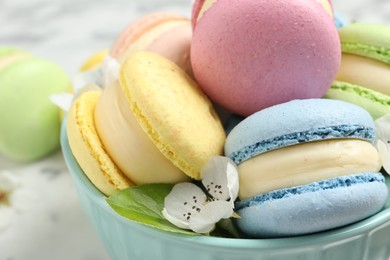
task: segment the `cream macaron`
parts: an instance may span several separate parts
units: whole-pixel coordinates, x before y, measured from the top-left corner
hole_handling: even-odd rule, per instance
[[[110,195],[116,190],[124,189],[133,185],[115,164],[105,150],[97,133],[94,120],[94,112],[95,106],[101,95],[101,90],[91,90],[83,93],[74,101],[67,115],[66,128],[69,142],[72,152],[81,168],[93,184],[106,195]],[[91,88],[94,86],[88,86]]]
[[[213,156],[222,154],[225,138],[224,130],[212,104],[192,79],[174,63],[159,55],[149,52],[138,52],[122,64],[118,81],[111,85],[106,87],[95,108],[95,119],[97,130],[106,150],[126,176],[136,184],[151,183],[172,183],[184,181],[190,177],[198,180],[202,166]]]
[[[67,119],[67,131],[71,149],[84,172],[95,185],[106,194],[110,194],[113,190],[127,187],[133,184],[160,183],[175,183],[200,178],[199,174],[204,164],[213,156],[222,154],[226,136],[220,120],[211,103],[198,86],[195,81],[174,63],[159,55],[149,52],[138,52],[121,65],[119,73],[119,80],[105,87],[103,91],[99,90],[86,92],[80,95],[73,103]]]

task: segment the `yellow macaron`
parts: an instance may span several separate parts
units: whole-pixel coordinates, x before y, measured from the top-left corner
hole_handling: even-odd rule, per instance
[[[106,88],[96,105],[95,114],[96,127],[103,144],[113,160],[128,178],[137,184],[148,183],[172,183],[188,180],[188,176],[199,180],[201,168],[212,156],[222,154],[225,140],[225,133],[221,123],[211,103],[198,86],[186,73],[175,64],[162,56],[149,52],[138,52],[125,61],[121,66],[119,80]]]
[[[113,191],[131,186],[134,184],[126,178],[111,159],[105,150],[96,131],[94,119],[94,113],[95,105],[101,95],[101,91],[95,90],[82,93],[73,103],[68,113],[67,117],[66,128],[70,146],[73,153],[83,171],[95,186],[106,195],[110,195]]]
[[[86,59],[80,68],[80,72],[84,72],[96,69],[101,65],[108,54],[108,50],[102,50],[95,53]]]

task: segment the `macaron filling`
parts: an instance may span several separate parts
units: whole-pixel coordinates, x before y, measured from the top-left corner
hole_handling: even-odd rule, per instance
[[[335,177],[364,172],[378,172],[381,167],[381,162],[378,152],[370,142],[354,139],[331,140],[305,143],[271,151],[252,158],[238,165],[240,183],[239,198],[243,199],[268,192],[273,190],[303,185],[313,182]]]
[[[283,147],[314,141],[339,138],[353,138],[365,140],[372,142],[375,138],[375,132],[374,128],[364,125],[340,125],[317,128],[318,129],[311,129],[300,132],[295,132],[262,140],[253,144],[244,147],[228,155],[237,165],[253,157],[263,153],[269,151]]]
[[[389,106],[390,104],[390,96],[385,95],[381,93],[361,86],[348,83],[347,82],[335,81],[332,85],[330,91],[327,93],[325,97],[333,98],[332,97],[332,91],[337,90],[343,91],[344,92],[348,92],[352,94],[356,94],[361,97],[377,103],[381,104],[385,106]]]
[[[203,4],[198,13],[197,20],[198,23],[199,21],[205,12],[210,8],[212,8],[210,7],[218,1],[216,0],[205,0],[203,3]]]
[[[333,11],[332,6],[331,6],[329,1],[327,0],[317,0],[317,1],[323,8],[330,17],[333,17]]]
[[[362,43],[348,42],[342,40],[341,43],[341,48],[343,53],[347,53],[359,55],[378,60],[386,63],[390,63],[390,48],[383,47],[379,46],[363,44]]]
[[[390,65],[376,60],[356,55],[350,54],[342,54],[342,60],[341,65],[336,80],[342,81],[358,85],[363,86],[387,95],[390,95]]]
[[[128,102],[118,82],[106,87],[95,108],[95,120],[97,130],[104,146],[114,161],[126,176],[132,181],[137,184],[154,183],[174,183],[188,180],[189,178],[161,153],[143,130],[130,110]]]
[[[268,193],[255,196],[248,199],[236,202],[235,204],[237,211],[248,207],[260,205],[266,202],[286,198],[297,195],[302,194],[323,190],[335,189],[339,188],[348,187],[355,185],[367,183],[386,183],[384,178],[380,173],[375,173],[367,172],[353,175],[345,176],[323,180],[318,182],[314,182],[306,185],[282,189],[272,191]]]

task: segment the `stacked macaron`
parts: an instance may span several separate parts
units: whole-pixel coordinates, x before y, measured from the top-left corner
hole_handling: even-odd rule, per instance
[[[385,204],[387,197],[387,190],[383,176],[378,172],[382,165],[377,151],[372,144],[375,136],[374,123],[370,115],[362,108],[342,101],[319,99],[307,99],[288,102],[265,109],[250,116],[235,127],[226,139],[225,152],[238,166],[240,177],[240,201],[236,203],[236,208],[241,218],[237,220],[238,228],[245,234],[251,237],[274,237],[300,235],[331,229],[355,222],[378,212]]]
[[[390,34],[390,26],[376,24],[358,23],[353,23],[339,30],[342,52],[342,61],[336,80],[331,88],[327,93],[325,97],[347,101],[361,106],[367,110],[374,118],[378,118],[386,114],[390,113]]]
[[[162,56],[149,52],[137,52],[124,62],[121,66],[119,74],[119,80],[110,85],[105,87],[103,91],[88,91],[82,94],[73,104],[67,118],[67,131],[71,149],[84,172],[97,187],[104,193],[109,195],[115,190],[125,188],[134,184],[157,183],[174,183],[188,180],[190,178],[198,179],[202,167],[212,156],[222,154],[225,138],[225,134],[220,121],[210,102],[197,85],[186,73],[175,64]]]
[[[2,47],[0,53],[0,153],[12,159],[23,162],[27,162],[39,159],[55,151],[59,148],[59,135],[61,118],[60,109],[50,102],[49,97],[52,94],[70,91],[70,81],[64,70],[57,65],[53,63],[32,55],[24,51],[14,48]]]

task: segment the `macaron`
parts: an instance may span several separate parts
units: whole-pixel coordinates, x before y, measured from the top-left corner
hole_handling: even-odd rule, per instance
[[[167,58],[175,63],[192,76],[192,71],[190,59],[190,48],[192,37],[191,21],[183,16],[165,12],[156,12],[140,18],[125,28],[116,39],[110,50],[110,55],[117,59],[121,63],[138,51],[147,51],[159,54]]]
[[[120,190],[134,185],[120,170],[115,164],[105,150],[96,130],[94,119],[94,114],[95,106],[101,95],[101,90],[92,90],[83,93],[74,101],[67,115],[66,124],[66,129],[69,142],[72,152],[81,168],[86,175],[97,188],[106,195],[110,195],[116,190]]]
[[[343,100],[359,105],[368,110],[375,119],[384,115],[390,112],[390,86],[390,26],[377,24],[361,23],[353,23],[344,27],[339,30],[342,52],[342,59],[339,71],[336,78],[336,81],[324,97],[329,98]]]
[[[57,150],[59,146],[60,120],[61,122],[60,109],[50,102],[49,95],[69,91],[70,91],[70,80],[67,74],[61,67],[54,63],[32,55],[24,51],[13,48],[1,47],[0,53],[0,153],[11,159],[22,162],[28,162],[36,160],[48,155]]]
[[[288,1],[278,0],[274,1],[258,0],[241,1],[235,0],[199,1],[194,2],[192,20],[194,29],[191,50],[191,59],[194,75],[200,86],[211,100],[230,111],[238,115],[247,116],[267,107],[295,99],[314,98],[322,97],[327,91],[335,78],[340,62],[340,44],[338,34],[333,21],[332,9],[329,1],[314,1],[310,0]]]
[[[220,120],[211,103],[198,86],[195,81],[174,63],[160,55],[149,52],[137,52],[128,59],[121,65],[118,81],[106,87],[96,104],[94,115],[97,132],[103,144],[104,148],[122,172],[135,184],[154,183],[175,183],[200,178],[200,172],[204,164],[213,156],[222,154],[226,136]]]
[[[377,151],[372,144],[375,138],[374,122],[368,112],[360,107],[343,101],[322,99],[305,99],[292,101],[270,107],[258,112],[243,120],[228,135],[225,146],[225,155],[231,158],[238,166],[240,185],[239,196],[240,200],[236,204],[236,209],[241,218],[236,221],[238,228],[249,237],[278,237],[302,235],[335,228],[355,222],[372,215],[379,211],[385,204],[388,192],[383,177],[379,172],[382,165]]]
[[[334,22],[336,26],[338,29],[343,27],[347,25],[348,23],[346,19],[339,13],[338,12],[334,12]]]
[[[98,68],[102,64],[104,60],[107,56],[109,52],[109,50],[102,50],[93,54],[86,59],[83,63],[79,70],[79,71],[84,72],[94,70]]]

